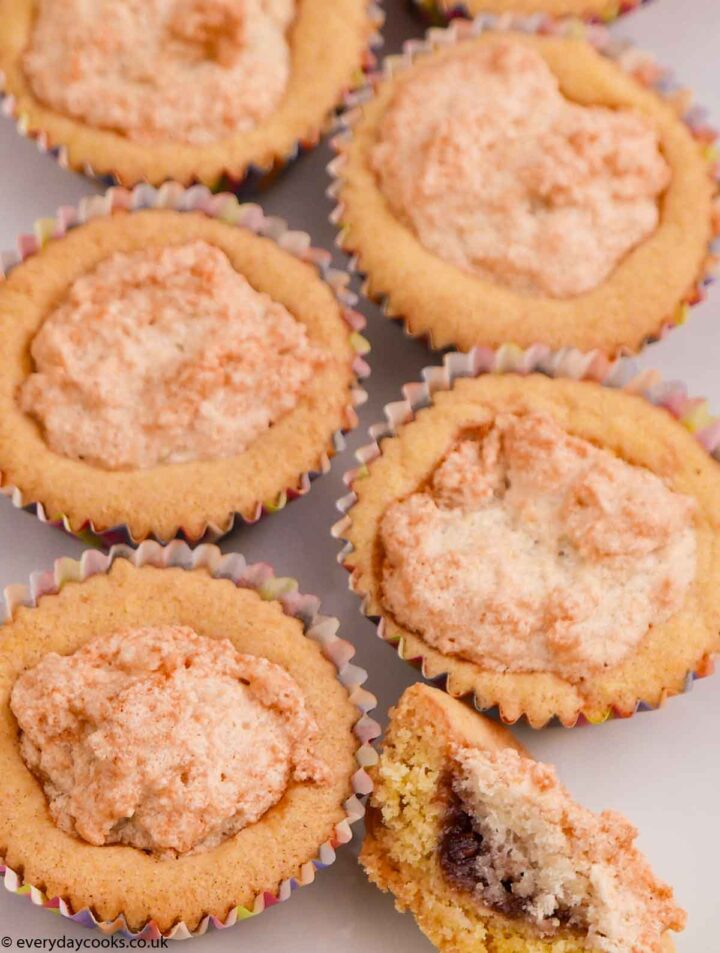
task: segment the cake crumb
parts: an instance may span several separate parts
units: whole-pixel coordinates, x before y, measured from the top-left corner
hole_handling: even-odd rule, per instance
[[[607,810],[598,816],[575,802],[559,782],[553,768],[524,757],[510,747],[491,752],[476,748],[456,746],[453,752],[452,787],[469,827],[462,856],[464,873],[472,873],[474,893],[481,905],[504,909],[526,918],[544,935],[553,936],[561,926],[581,931],[591,948],[608,953],[663,953],[665,931],[684,929],[686,915],[675,903],[671,888],[657,879],[634,844],[638,832],[619,814]],[[446,870],[452,878],[452,864],[446,864]]]
[[[220,248],[201,240],[132,252],[118,252],[72,283],[63,301],[45,318],[30,347],[35,369],[20,388],[20,408],[41,423],[47,443],[58,454],[108,470],[141,469],[166,464],[226,458],[243,453],[253,441],[294,408],[311,377],[334,359],[327,349],[310,341],[305,327],[283,305],[256,291]]]
[[[96,128],[112,131],[144,144],[174,142],[192,145],[207,145],[250,130],[277,109],[285,92],[292,67],[287,32],[295,14],[295,0],[92,0],[39,0],[30,42],[22,64],[35,96],[54,110]]]
[[[459,438],[433,473],[428,486],[388,506],[379,528],[383,548],[382,601],[399,623],[443,652],[465,658],[493,671],[543,671],[578,680],[621,663],[640,644],[651,627],[662,624],[680,609],[696,574],[695,501],[670,489],[657,475],[567,432],[548,414],[500,415],[483,435]]]
[[[628,109],[578,105],[562,96],[557,79],[539,52],[517,39],[505,37],[491,42],[463,44],[441,60],[418,63],[411,74],[403,74],[381,123],[370,162],[392,211],[415,232],[421,244],[440,258],[479,277],[528,294],[567,298],[593,291],[626,255],[656,230],[660,216],[658,200],[670,183],[671,170],[661,152],[658,133],[646,116]]]
[[[167,625],[128,629],[96,637],[68,657],[50,653],[16,680],[9,702],[19,726],[22,758],[45,789],[52,818],[59,828],[94,845],[126,844],[164,858],[209,850],[257,821],[280,800],[291,782],[327,783],[330,769],[315,753],[319,731],[296,681],[282,667],[266,659],[238,652],[229,640],[201,636],[189,627]]]

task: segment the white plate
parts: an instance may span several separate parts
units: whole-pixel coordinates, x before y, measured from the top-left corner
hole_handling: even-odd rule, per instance
[[[574,730],[521,731],[524,741],[539,758],[555,763],[562,778],[579,800],[594,809],[613,808],[627,815],[641,830],[639,842],[658,874],[673,883],[679,901],[689,912],[688,928],[677,940],[678,953],[716,953],[720,947],[720,905],[718,898],[720,760],[716,732],[720,722],[720,674],[698,683],[690,694],[670,701],[662,711],[637,715],[633,720]],[[253,921],[192,941],[193,953],[241,950],[263,953],[421,953],[432,950],[409,916],[395,913],[391,899],[370,886],[356,862],[356,841],[340,851],[336,865],[318,875],[316,882]],[[240,550],[251,560],[271,561],[280,573],[298,578],[304,591],[319,594],[326,610],[343,620],[342,634],[357,646],[357,662],[370,671],[368,686],[378,697],[380,718],[416,674],[376,638],[372,624],[360,616],[356,598],[347,591],[346,573],[336,564],[337,544],[329,535],[344,470],[353,464],[350,449],[334,461],[332,472],[315,483],[311,493],[275,516],[237,531],[222,543],[224,551]],[[720,9],[716,0],[657,0],[612,28],[658,55],[720,123]],[[11,248],[18,233],[29,230],[34,220],[98,188],[86,180],[63,170],[16,133],[11,121],[0,121],[0,249]],[[692,310],[689,322],[643,353],[641,366],[658,368],[666,378],[685,379],[692,394],[707,396],[716,412],[720,412],[720,323],[720,285],[710,289],[708,302]],[[380,417],[383,404],[398,397],[401,384],[417,378],[421,368],[434,360],[423,345],[405,339],[399,325],[385,320],[372,306],[362,306],[369,318],[372,375],[368,382],[370,400],[361,412],[362,426],[350,439],[351,449],[366,443],[366,427]],[[316,245],[333,248],[335,230],[326,220],[332,204],[325,198],[327,145],[300,160],[260,200],[268,212],[286,217],[292,226],[310,232]],[[32,570],[48,568],[59,555],[80,555],[81,545],[0,499],[0,587],[25,580]],[[0,937],[99,939],[101,935],[60,919],[22,899],[0,891]],[[396,51],[404,37],[421,35],[422,28],[400,0],[387,0],[386,50]]]

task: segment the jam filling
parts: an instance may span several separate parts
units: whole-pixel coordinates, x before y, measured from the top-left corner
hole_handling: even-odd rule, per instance
[[[510,918],[528,917],[535,897],[519,895],[524,891],[516,892],[513,888],[520,887],[523,875],[516,872],[510,877],[503,869],[503,855],[491,850],[473,818],[465,810],[459,797],[450,788],[450,798],[438,847],[439,862],[443,874],[452,886],[477,897],[483,905]],[[558,907],[546,922],[547,928],[552,929],[560,925],[573,925],[573,911],[566,907]],[[487,867],[488,859],[497,875],[497,881],[492,890],[487,878],[482,874],[480,867]]]

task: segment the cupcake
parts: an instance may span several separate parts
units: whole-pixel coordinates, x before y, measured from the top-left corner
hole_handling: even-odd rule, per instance
[[[478,709],[498,708],[502,719],[512,723],[524,716],[536,728],[556,718],[568,726],[659,706],[667,696],[683,691],[694,674],[706,674],[720,646],[719,535],[720,466],[667,410],[632,392],[642,381],[617,386],[620,367],[595,380],[570,378],[571,363],[546,352],[519,356],[514,372],[500,373],[501,357],[476,353],[446,363],[446,383],[439,368],[427,372],[427,381],[440,381],[438,390],[416,387],[408,404],[390,405],[391,426],[374,431],[378,442],[358,455],[365,465],[347,477],[352,493],[341,505],[347,516],[335,529],[347,544],[342,558],[368,617],[381,619],[379,634],[455,696],[473,696]],[[680,415],[690,401],[658,386],[665,405]],[[575,354],[586,370],[571,376],[589,377],[602,368]],[[714,423],[702,435],[717,446],[719,429]]]
[[[345,118],[346,133],[337,136],[334,171],[340,243],[365,276],[367,294],[384,302],[388,316],[402,318],[411,335],[427,336],[434,347],[516,344],[524,348],[534,343],[632,353],[684,318],[687,304],[699,299],[713,261],[708,247],[716,232],[713,137],[694,114],[682,116],[687,99],[652,86],[667,80],[656,67],[600,30],[579,38],[576,24],[560,23],[538,33],[488,25],[481,17],[476,22],[458,21],[447,31],[430,33],[427,43],[407,48],[404,58],[395,59]]]
[[[210,922],[226,927],[289,895],[292,887],[313,881],[315,868],[333,862],[335,846],[351,839],[350,824],[363,814],[357,795],[369,790],[363,768],[376,727],[364,714],[375,700],[358,687],[365,674],[347,666],[353,648],[336,637],[337,621],[318,614],[318,600],[300,595],[291,580],[275,579],[267,565],[248,566],[240,556],[224,556],[212,545],[193,551],[177,541],[165,549],[148,541],[136,552],[121,547],[106,556],[88,552],[81,562],[61,561],[32,591],[12,592],[0,650],[1,788],[4,806],[0,826],[7,882],[80,922],[141,935],[183,937],[204,931]]]
[[[380,22],[377,11],[365,0],[147,0],[100,0],[89,5],[81,0],[1,0],[0,7],[0,78],[9,111],[23,132],[37,139],[69,168],[129,186],[142,182],[158,185],[167,180],[204,183],[213,189],[226,182],[238,187],[250,173],[263,178],[297,154],[298,149],[315,145],[330,113],[368,63],[368,47]]]
[[[157,192],[146,187],[132,192],[116,189],[45,226],[47,240],[23,244],[23,260],[10,269],[0,289],[0,481],[18,505],[34,505],[43,518],[111,542],[116,537],[169,539],[180,533],[191,540],[230,531],[236,514],[249,521],[308,490],[311,474],[326,470],[344,431],[357,423],[353,407],[364,395],[356,388],[355,375],[368,371],[358,354],[365,344],[356,332],[363,320],[347,308],[346,277],[328,268],[328,256],[309,247],[309,238],[228,195],[211,197],[205,189],[164,188]]]
[[[412,0],[418,8],[432,23],[446,23],[451,19],[457,17],[472,17],[481,13],[530,15],[545,14],[555,17],[576,17],[595,22],[607,22],[638,8],[648,0],[565,0]]]
[[[685,913],[676,905],[671,888],[657,879],[634,843],[637,832],[623,816],[609,810],[597,815],[577,803],[559,781],[552,767],[534,761],[506,730],[432,688],[416,684],[406,691],[393,711],[377,767],[361,860],[372,882],[393,893],[399,910],[411,910],[424,934],[444,953],[512,953],[671,953],[675,949],[667,933],[684,929]]]

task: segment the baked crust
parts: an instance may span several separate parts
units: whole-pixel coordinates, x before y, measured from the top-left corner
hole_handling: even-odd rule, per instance
[[[239,182],[252,165],[267,170],[292,155],[298,143],[315,144],[327,118],[348,87],[352,86],[361,70],[370,38],[375,28],[367,0],[298,0],[298,14],[289,34],[291,53],[291,76],[285,96],[277,110],[252,130],[207,146],[194,146],[176,142],[146,146],[109,130],[96,129],[50,109],[37,100],[21,68],[21,58],[29,40],[37,0],[0,0],[0,74],[4,74],[4,90],[15,98],[15,112],[22,119],[25,132],[46,137],[49,148],[65,147],[70,168],[101,176],[112,175],[119,184],[132,185],[144,181],[157,185],[169,179],[185,184],[201,182],[214,189],[225,175]]]
[[[590,382],[548,378],[540,375],[487,374],[477,378],[457,380],[452,390],[437,392],[431,405],[381,443],[381,454],[351,487],[358,500],[348,512],[349,524],[341,533],[353,546],[344,563],[352,572],[352,588],[365,597],[364,612],[383,618],[383,638],[396,644],[403,659],[421,662],[424,676],[432,678],[447,674],[448,693],[457,697],[473,694],[479,709],[498,707],[503,720],[513,723],[524,715],[532,726],[540,727],[556,716],[566,725],[574,725],[580,715],[597,723],[614,712],[628,717],[641,701],[657,708],[667,696],[681,692],[690,673],[708,673],[711,656],[720,650],[720,600],[717,595],[720,576],[720,467],[679,423],[641,397]],[[489,671],[472,662],[439,652],[416,634],[401,627],[381,603],[383,553],[379,538],[380,521],[389,504],[416,491],[424,483],[460,433],[469,425],[488,424],[498,413],[548,413],[568,432],[613,452],[628,463],[643,466],[664,479],[674,491],[692,496],[698,503],[695,525],[698,545],[697,572],[682,609],[662,625],[651,630],[620,665],[576,683],[546,672],[518,673]]]
[[[587,947],[571,934],[543,940],[522,924],[489,911],[486,920],[479,918],[476,904],[460,891],[448,884],[435,865],[425,862],[422,874],[413,864],[399,861],[394,850],[394,833],[384,827],[379,807],[371,801],[366,814],[366,835],[359,858],[371,881],[381,889],[393,893],[398,911],[411,911],[422,931],[442,953],[518,953],[586,953]],[[385,737],[385,745],[406,747],[411,737],[418,764],[423,766],[423,793],[430,803],[417,833],[434,838],[439,834],[437,823],[442,817],[442,808],[429,793],[429,779],[441,773],[450,760],[452,747],[469,745],[489,752],[511,747],[526,757],[531,757],[507,729],[479,715],[467,706],[428,686],[416,684],[406,690],[395,709],[391,710],[391,721]],[[675,948],[669,934],[664,934],[665,953],[674,953]]]
[[[262,891],[276,892],[281,881],[298,875],[299,867],[314,858],[320,845],[332,837],[334,826],[346,816],[342,805],[352,792],[351,777],[357,767],[354,755],[359,743],[352,730],[359,714],[317,643],[305,637],[300,621],[285,614],[277,601],[264,601],[254,590],[239,588],[231,580],[213,579],[205,569],[134,567],[125,559],[116,560],[109,573],[66,584],[59,594],[42,596],[36,608],[20,608],[4,627],[0,650],[0,795],[4,804],[0,819],[0,856],[13,870],[22,870],[25,882],[40,886],[49,897],[64,897],[76,912],[89,906],[100,919],[111,920],[124,913],[131,930],[139,930],[152,918],[163,932],[182,920],[192,931],[207,913],[224,920],[233,906],[249,906]],[[308,709],[320,727],[317,755],[330,766],[331,780],[327,785],[291,782],[282,800],[255,823],[210,851],[165,861],[126,845],[95,847],[59,830],[52,821],[42,788],[23,762],[19,749],[17,724],[9,708],[9,695],[17,676],[51,651],[70,654],[98,633],[123,626],[187,624],[206,637],[227,637],[239,651],[264,656],[287,670],[303,691]]]
[[[296,258],[271,241],[199,213],[148,210],[99,218],[73,229],[13,269],[0,288],[0,482],[20,488],[25,500],[42,503],[49,518],[66,516],[73,531],[79,531],[89,519],[97,533],[119,525],[127,526],[133,539],[174,537],[181,528],[189,538],[200,538],[208,525],[228,529],[235,512],[251,520],[261,503],[275,500],[285,489],[299,487],[302,475],[319,468],[335,432],[348,426],[351,400],[353,353],[339,303],[328,285],[319,278],[314,267]],[[130,252],[156,245],[178,244],[200,238],[218,246],[256,290],[270,294],[304,324],[311,342],[324,346],[337,358],[313,376],[292,410],[261,435],[242,454],[225,459],[168,465],[133,471],[105,471],[51,452],[36,421],[21,412],[17,400],[18,389],[32,369],[29,347],[41,323],[74,280],[114,252]]]
[[[574,346],[587,351],[598,347],[610,354],[636,351],[675,320],[701,277],[711,241],[714,186],[702,150],[671,104],[645,87],[585,41],[570,38],[512,34],[519,41],[530,45],[541,54],[559,80],[562,93],[577,104],[636,109],[651,119],[658,129],[662,151],[672,170],[672,182],[662,198],[658,230],[624,257],[608,278],[592,291],[568,299],[526,294],[462,271],[425,249],[410,228],[397,219],[378,186],[369,158],[385,111],[396,88],[428,65],[454,56],[452,43],[418,59],[410,69],[399,69],[378,84],[373,98],[362,106],[349,140],[339,143],[338,192],[342,248],[356,256],[359,270],[366,274],[369,295],[386,300],[387,314],[403,318],[411,335],[427,336],[437,349],[453,345],[465,351],[478,344],[495,347],[510,341],[524,348],[539,341],[552,347]],[[490,31],[463,42],[475,44],[498,43],[507,33]]]

